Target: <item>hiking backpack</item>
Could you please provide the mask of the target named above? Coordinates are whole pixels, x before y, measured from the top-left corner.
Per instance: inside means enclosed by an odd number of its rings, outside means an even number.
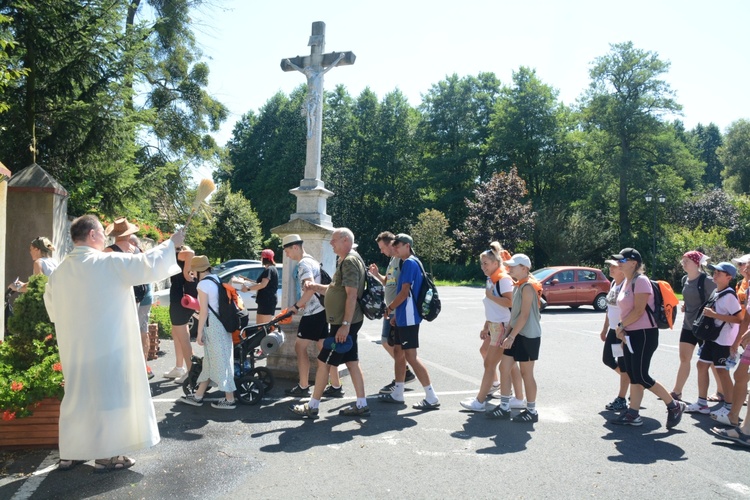
[[[370,319],[379,319],[383,317],[385,311],[384,290],[383,284],[365,268],[365,277],[364,290],[362,296],[357,299],[364,316]]]
[[[438,291],[430,275],[425,270],[420,260],[414,257],[420,268],[423,278],[421,287],[416,297],[417,301],[417,309],[421,318],[427,321],[432,321],[438,316],[441,311],[441,302]]]
[[[647,305],[646,310],[651,324],[659,329],[672,329],[676,320],[677,312],[677,307],[679,302],[671,286],[668,282],[661,280],[649,280],[652,288],[654,299],[654,309]],[[630,285],[634,294],[635,281]]]
[[[735,291],[730,286],[718,293],[714,290],[708,300],[701,307],[699,311],[699,315],[693,323],[692,328],[693,335],[700,340],[705,341],[714,341],[718,338],[725,323],[725,321],[716,326],[714,318],[704,316],[704,309],[707,307],[714,308],[720,297],[726,294],[731,294],[737,296]]]
[[[234,287],[229,284],[219,282],[218,278],[214,279],[214,276],[208,276],[203,279],[214,282],[218,288],[218,296],[219,310],[215,311],[209,304],[209,309],[218,317],[224,328],[229,334],[240,330],[248,325],[248,316],[244,308],[242,301]],[[208,317],[206,323],[208,326]]]

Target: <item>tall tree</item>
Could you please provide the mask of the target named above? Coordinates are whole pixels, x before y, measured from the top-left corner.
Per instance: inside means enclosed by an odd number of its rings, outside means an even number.
[[[723,144],[723,139],[720,130],[714,123],[710,123],[706,126],[699,123],[688,135],[689,139],[697,157],[701,159],[705,164],[705,169],[702,177],[702,181],[706,187],[711,188],[721,187],[722,181],[722,174],[724,167],[718,156],[717,151]]]
[[[428,261],[429,265],[430,273],[433,274],[433,264],[435,261],[442,262],[448,261],[456,251],[454,239],[447,233],[449,229],[449,223],[445,215],[438,211],[433,209],[427,209],[417,216],[417,223],[412,226],[411,235],[421,258]]]
[[[618,186],[619,225],[620,241],[623,246],[632,239],[629,192],[631,185],[649,185],[643,157],[643,150],[648,139],[659,131],[661,114],[676,112],[681,109],[674,99],[672,90],[667,82],[659,77],[668,71],[670,64],[659,59],[658,54],[635,48],[631,42],[611,45],[610,53],[595,60],[590,71],[591,83],[582,100],[586,120],[589,125],[606,133],[607,149],[611,159],[610,167],[614,171]]]
[[[742,119],[731,124],[727,131],[724,139],[724,143],[718,150],[718,155],[726,168],[723,174],[724,180],[724,188],[738,194],[745,194],[750,192],[750,120]]]
[[[262,240],[262,234],[260,221],[250,202],[239,193],[232,192],[229,184],[225,183],[211,198],[211,209],[213,216],[210,225],[209,235],[203,243],[206,251],[211,257],[226,260],[232,258],[256,258],[260,255]]]
[[[420,128],[420,140],[422,144],[429,191],[428,199],[435,208],[446,214],[454,227],[460,224],[467,212],[462,200],[470,195],[478,178],[488,176],[487,160],[482,148],[490,134],[490,120],[495,101],[500,91],[500,83],[493,73],[482,73],[475,77],[460,78],[454,74],[432,86],[424,97],[420,109],[423,119]]]

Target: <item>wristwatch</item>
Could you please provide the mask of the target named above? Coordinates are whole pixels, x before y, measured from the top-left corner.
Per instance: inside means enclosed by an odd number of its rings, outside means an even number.
[[[346,321],[343,321],[342,324],[342,326],[350,326],[350,322]]]

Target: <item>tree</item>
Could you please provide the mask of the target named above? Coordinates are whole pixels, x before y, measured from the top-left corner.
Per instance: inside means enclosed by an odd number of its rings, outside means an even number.
[[[203,243],[207,253],[213,258],[217,258],[223,261],[232,258],[249,258],[259,256],[261,250],[262,238],[261,224],[255,211],[248,200],[239,193],[233,193],[229,185],[225,184],[212,196],[211,203],[213,218],[208,238]]]
[[[447,261],[456,252],[454,240],[447,232],[449,228],[449,223],[445,215],[438,211],[433,209],[427,209],[418,216],[418,222],[412,226],[411,235],[415,242],[415,247],[419,252],[419,256],[428,261],[430,268],[430,273],[433,274],[433,261],[443,262]]]
[[[717,152],[723,143],[723,139],[720,130],[714,123],[710,123],[706,127],[699,123],[688,135],[689,139],[697,157],[705,163],[705,169],[702,179],[705,186],[709,188],[716,188],[721,187],[722,179],[722,174],[724,167],[718,156]]]
[[[473,201],[467,198],[465,202],[468,213],[462,229],[453,232],[461,242],[463,249],[476,256],[487,248],[491,241],[498,241],[506,248],[513,250],[530,238],[534,231],[535,215],[530,201],[522,202],[527,193],[525,183],[514,166],[509,172],[498,172],[489,180],[476,187],[473,193]]]
[[[610,53],[595,60],[590,71],[591,83],[582,100],[584,115],[588,125],[605,133],[603,137],[607,142],[605,149],[611,159],[608,166],[612,169],[618,186],[619,230],[620,243],[624,246],[632,241],[629,193],[631,186],[649,185],[655,179],[645,170],[644,155],[648,148],[648,139],[658,132],[661,123],[659,119],[662,114],[676,112],[682,108],[674,100],[672,91],[668,83],[658,77],[668,71],[670,64],[659,59],[656,53],[636,49],[631,42],[610,45]]]
[[[724,144],[718,150],[718,155],[725,167],[723,175],[724,179],[724,188],[738,194],[745,194],[750,192],[750,120],[742,119],[730,125],[724,139]]]

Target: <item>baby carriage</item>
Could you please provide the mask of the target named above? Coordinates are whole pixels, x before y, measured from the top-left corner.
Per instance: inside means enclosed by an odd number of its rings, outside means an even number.
[[[263,359],[278,349],[283,342],[283,334],[277,325],[287,323],[291,321],[292,312],[284,310],[271,321],[267,323],[246,326],[241,331],[233,333],[234,353],[234,381],[236,386],[235,397],[243,404],[254,405],[260,402],[264,394],[272,389],[274,382],[273,374],[266,367],[255,367],[256,361]],[[197,380],[202,370],[202,358],[193,355],[191,371],[182,386],[185,395],[193,394],[197,388]]]

